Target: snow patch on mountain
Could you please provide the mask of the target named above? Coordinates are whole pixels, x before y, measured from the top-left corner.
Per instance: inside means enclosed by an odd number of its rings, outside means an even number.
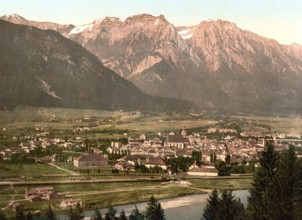
[[[41,79],[38,80],[42,83],[41,86],[42,91],[43,91],[49,95],[57,99],[59,99],[63,100],[63,98],[57,95],[56,95],[55,91],[51,91],[51,89],[50,91],[51,85],[49,84],[45,81]]]
[[[93,26],[93,24],[88,24],[84,25],[78,26],[74,28],[70,31],[68,35],[73,35],[78,34],[86,30],[87,28],[88,30],[89,28],[90,32]]]
[[[192,32],[191,34],[192,30],[191,29],[188,29],[180,31],[177,33],[184,39],[190,39],[192,36]]]

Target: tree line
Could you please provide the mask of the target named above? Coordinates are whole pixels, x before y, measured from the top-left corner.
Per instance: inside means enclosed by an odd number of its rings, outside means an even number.
[[[155,197],[151,196],[149,200],[146,208],[144,212],[142,212],[135,206],[130,215],[127,217],[123,209],[118,216],[117,211],[111,204],[109,207],[107,212],[103,216],[98,207],[94,211],[94,215],[91,219],[98,220],[165,220],[165,215],[164,211],[161,206],[161,205]],[[45,211],[43,215],[33,215],[30,211],[26,214],[21,210],[16,210],[15,220],[32,220],[36,219],[51,220],[56,220],[57,217],[51,205],[50,204]],[[78,202],[74,208],[70,207],[67,214],[69,220],[80,220],[84,218],[83,210]],[[0,220],[6,220],[8,219],[3,211],[0,208]]]
[[[271,144],[267,144],[263,152],[259,161],[259,166],[256,170],[248,199],[247,209],[245,209],[241,201],[233,196],[231,191],[221,191],[213,190],[208,199],[208,201],[202,217],[205,220],[235,220],[240,219],[263,220],[295,220],[302,219],[302,160],[297,158],[296,154],[292,146],[285,152],[280,154],[274,150],[274,146]]]

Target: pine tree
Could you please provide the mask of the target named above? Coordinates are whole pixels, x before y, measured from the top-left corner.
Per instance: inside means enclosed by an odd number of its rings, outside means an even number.
[[[207,204],[204,210],[203,217],[204,220],[214,220],[216,219],[216,215],[218,210],[219,202],[218,191],[215,189],[214,189],[207,200]]]
[[[148,207],[147,205],[145,216],[147,220],[165,220],[164,211],[161,207],[157,200],[152,196],[151,197],[148,203]]]
[[[76,220],[78,220],[84,218],[83,212],[83,208],[82,210],[80,203],[78,201],[75,208],[75,216]]]
[[[298,163],[294,149],[291,145],[288,151],[281,154],[278,165],[277,170],[269,186],[266,191],[266,204],[267,208],[266,219],[294,219],[295,214],[294,209],[294,199],[295,195],[300,195],[296,190],[296,186],[298,181],[296,173],[297,173]]]
[[[241,203],[240,199],[235,199],[234,195],[232,195],[232,191],[222,191],[221,193],[221,197],[219,201],[218,210],[217,209],[216,219],[223,220],[230,220],[243,219],[244,215],[244,208],[242,203]]]
[[[119,220],[127,220],[126,214],[125,214],[124,210],[122,210],[119,217]]]
[[[98,207],[97,209],[96,207],[95,211],[95,215],[94,219],[97,220],[103,220],[102,215]]]
[[[105,215],[105,220],[115,220],[116,218],[115,217],[116,213],[116,209],[113,208],[111,204],[108,209],[108,211]]]
[[[55,220],[56,218],[55,214],[51,206],[52,205],[49,205],[47,211],[46,209],[45,218],[47,220]]]
[[[28,212],[27,216],[26,214],[26,220],[32,220],[33,218],[33,214],[32,216],[31,212]]]
[[[295,219],[302,219],[302,159],[301,159],[297,161],[296,168],[296,174],[295,174],[297,182],[295,183],[294,190],[294,200],[293,198],[294,207]]]
[[[72,207],[70,207],[68,213],[69,220],[75,220],[75,215],[73,211]]]
[[[247,209],[249,218],[255,220],[265,219],[264,216],[268,211],[265,205],[265,193],[267,189],[271,183],[273,177],[276,171],[277,166],[278,156],[277,152],[274,150],[274,146],[271,144],[267,144],[266,148],[262,153],[260,160],[259,159],[260,166],[256,173],[254,177],[254,182],[252,183],[252,187],[250,191],[250,196],[248,199],[248,207]]]
[[[160,203],[159,202],[155,210],[155,219],[160,220],[165,220],[165,216],[164,211],[162,208]]]
[[[6,216],[2,209],[0,209],[0,220],[6,220]]]
[[[129,215],[129,220],[144,220],[144,215],[140,213],[136,206],[135,207],[134,211],[133,209],[132,211],[130,217]]]
[[[16,218],[14,219],[19,220],[25,220],[26,219],[23,211],[21,210],[17,210],[16,213]]]
[[[244,207],[240,200],[241,199],[236,199],[232,193],[232,191],[223,191],[219,193],[216,189],[214,190],[213,190],[208,199],[208,202],[204,211],[202,219],[207,220],[234,220],[245,219],[245,212]],[[221,194],[221,196],[218,195]]]

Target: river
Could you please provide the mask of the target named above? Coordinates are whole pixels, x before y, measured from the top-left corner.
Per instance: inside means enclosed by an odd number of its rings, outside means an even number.
[[[185,196],[181,197],[166,199],[159,200],[160,203],[165,212],[166,220],[200,220],[202,214],[207,202],[208,194],[197,194],[195,195]],[[237,190],[232,192],[236,197],[240,198],[246,208],[247,202],[247,198],[250,193],[246,190]],[[135,206],[133,203],[128,205],[117,206],[113,207],[117,210],[117,217],[123,209],[128,217]],[[147,202],[136,203],[137,208],[142,212],[146,209]],[[94,210],[84,212],[85,217],[94,217]],[[66,214],[61,214],[57,216],[57,219],[62,220],[68,220]],[[103,215],[109,210],[105,208],[100,210]]]

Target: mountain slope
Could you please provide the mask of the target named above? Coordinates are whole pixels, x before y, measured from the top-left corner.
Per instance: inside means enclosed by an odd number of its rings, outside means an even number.
[[[93,53],[108,67],[112,69],[125,78],[131,81],[143,91],[153,95],[178,98],[188,100],[202,107],[234,112],[238,111],[253,112],[287,112],[301,113],[302,107],[302,91],[299,84],[302,80],[302,46],[294,44],[288,46],[279,44],[278,42],[238,28],[234,23],[220,20],[214,21],[205,21],[195,26],[185,27],[175,27],[162,16],[155,16],[144,14],[130,17],[123,21],[117,18],[108,17],[104,19],[97,20],[90,24],[72,28],[69,32],[60,32],[67,37],[77,42]],[[31,24],[37,26],[36,22]]]
[[[0,48],[1,52],[0,59],[0,108],[12,108],[17,105],[48,106],[70,107],[79,108],[114,109],[133,109],[137,110],[150,109],[186,109],[193,106],[187,102],[170,99],[166,99],[149,96],[143,93],[132,84],[116,74],[111,70],[103,66],[96,57],[76,43],[65,38],[57,32],[50,30],[42,30],[32,27],[14,24],[0,20]]]

